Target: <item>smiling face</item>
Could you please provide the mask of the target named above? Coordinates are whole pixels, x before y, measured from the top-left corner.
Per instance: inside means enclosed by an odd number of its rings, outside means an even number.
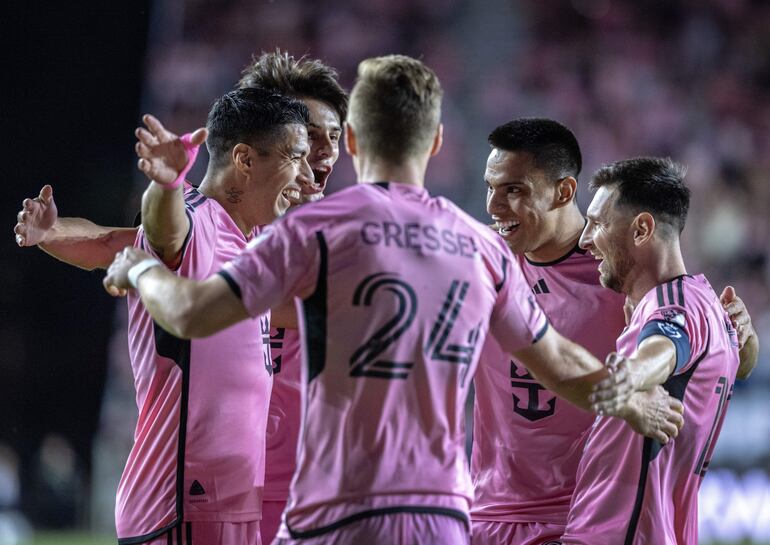
[[[302,184],[302,202],[311,202],[322,198],[328,179],[339,156],[339,146],[342,130],[341,123],[338,115],[332,107],[324,102],[309,98],[303,98],[302,100],[308,108],[310,115],[310,121],[307,128],[310,145],[308,160],[313,173],[311,183]]]
[[[597,191],[586,213],[587,223],[580,239],[580,247],[589,250],[596,259],[602,260],[598,268],[600,275],[600,281],[603,286],[621,293],[628,293],[628,283],[629,275],[636,265],[636,261],[631,251],[633,244],[633,236],[630,217],[620,208],[614,205],[616,197],[614,189],[610,186],[602,186]]]
[[[555,184],[542,169],[536,167],[533,154],[528,152],[510,151],[493,148],[488,158],[485,174],[485,179],[487,186],[487,211],[495,223],[496,228],[514,253],[524,253],[536,251],[553,240],[558,219],[553,215]]]
[[[255,201],[260,209],[257,224],[267,224],[286,213],[289,207],[302,202],[302,186],[312,183],[313,175],[307,159],[310,150],[306,127],[297,123],[283,127],[284,134],[280,137],[267,149],[254,148],[253,152],[256,165],[252,187],[255,193]]]

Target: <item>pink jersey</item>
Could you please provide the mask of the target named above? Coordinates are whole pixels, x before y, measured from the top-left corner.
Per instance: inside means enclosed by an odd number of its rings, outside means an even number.
[[[481,355],[480,365],[475,377],[476,398],[474,413],[472,472],[475,488],[475,500],[472,511],[473,520],[566,524],[578,465],[594,415],[560,399],[537,383],[522,364],[512,359],[493,338],[488,338]],[[615,341],[625,325],[623,310],[624,297],[600,285],[596,259],[576,247],[566,256],[555,262],[542,264],[530,262],[523,255],[516,256],[528,284],[552,325],[564,336],[584,346],[602,361],[615,347]]]
[[[116,505],[116,533],[122,543],[137,543],[161,536],[184,521],[246,522],[259,520],[264,480],[265,429],[271,386],[269,347],[266,340],[269,330],[269,315],[265,313],[204,339],[182,340],[167,333],[155,324],[136,295],[129,292],[129,350],[133,368],[139,413],[134,443],[119,486]],[[187,213],[191,227],[177,274],[198,279],[207,278],[246,246],[247,240],[220,204],[192,189],[186,192]],[[135,245],[151,251],[140,228]]]
[[[297,444],[301,419],[301,381],[300,377],[301,357],[301,345],[299,331],[295,329],[272,328],[270,338],[270,345],[273,364],[273,388],[270,400],[269,413],[267,424],[266,457],[264,499],[268,501],[287,501],[289,486],[296,467]]]
[[[578,472],[578,479],[563,544],[618,545],[697,545],[697,493],[719,434],[732,389],[739,361],[735,332],[717,297],[705,277],[685,275],[652,289],[639,301],[629,325],[617,342],[618,352],[629,357],[642,339],[652,335],[666,335],[677,347],[678,367],[664,385],[670,394],[684,402],[685,423],[678,437],[665,446],[635,433],[622,419],[600,416],[591,431]]]
[[[239,258],[225,266],[222,273],[253,316],[297,293],[303,297],[299,306],[303,344],[303,417],[295,472],[280,537],[300,538],[322,535],[355,520],[388,513],[408,512],[441,514],[467,521],[473,491],[464,450],[464,403],[484,338],[489,330],[511,352],[534,343],[549,325],[501,238],[442,198],[433,198],[423,189],[394,182],[353,186],[283,219],[267,234],[258,238]]]

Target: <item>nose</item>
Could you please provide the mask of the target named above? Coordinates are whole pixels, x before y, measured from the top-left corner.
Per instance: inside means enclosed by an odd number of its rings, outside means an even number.
[[[305,185],[311,187],[314,185],[314,175],[310,166],[307,160],[307,157],[303,157],[300,166],[297,178],[297,180],[301,185]]]
[[[331,140],[330,135],[324,132],[323,134],[317,136],[313,141],[313,148],[311,151],[314,158],[323,159],[333,156],[333,144]]]
[[[582,232],[578,243],[581,249],[588,250],[593,246],[593,239],[595,228],[595,224],[589,220],[586,224]]]
[[[509,210],[510,207],[505,196],[505,192],[496,189],[488,190],[487,199],[487,211],[489,215],[495,215],[502,214]]]

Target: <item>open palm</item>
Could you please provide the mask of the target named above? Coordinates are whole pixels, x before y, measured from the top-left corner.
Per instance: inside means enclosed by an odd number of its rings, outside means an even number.
[[[173,183],[188,164],[189,158],[187,150],[180,137],[168,130],[153,116],[148,114],[142,117],[146,128],[137,128],[135,132],[138,141],[135,147],[137,155],[139,156],[138,167],[150,179],[160,184],[167,185]],[[192,133],[190,140],[191,145],[198,146],[206,140],[207,132],[205,128],[201,128]]]

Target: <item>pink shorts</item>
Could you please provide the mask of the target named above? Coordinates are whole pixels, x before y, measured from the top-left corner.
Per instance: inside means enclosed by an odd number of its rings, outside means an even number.
[[[426,545],[470,545],[467,523],[451,516],[435,514],[395,513],[368,517],[345,525],[337,529],[316,537],[297,539],[276,539],[272,545]]]
[[[472,545],[561,545],[560,538],[566,526],[557,524],[487,521],[472,521]]]
[[[262,507],[262,519],[260,524],[260,528],[262,543],[267,545],[271,543],[276,536],[281,523],[281,518],[286,506],[287,501],[275,501],[263,500]]]
[[[224,522],[185,522],[151,541],[145,542],[141,545],[263,545],[260,536],[260,525],[259,521],[238,523]]]

